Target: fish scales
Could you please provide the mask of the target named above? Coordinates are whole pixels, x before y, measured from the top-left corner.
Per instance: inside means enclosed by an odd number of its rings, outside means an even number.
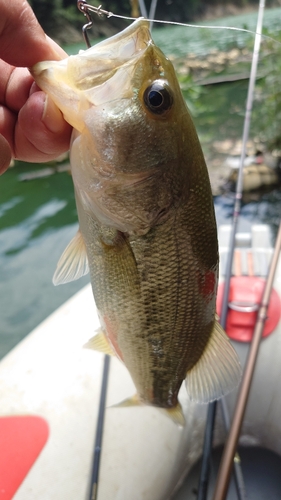
[[[236,354],[215,317],[215,308],[218,272],[218,251],[215,217],[208,174],[198,137],[180,90],[172,64],[153,43],[147,22],[141,19],[119,34],[78,55],[60,62],[41,62],[31,70],[38,85],[50,95],[74,129],[70,154],[80,229],[60,260],[53,280],[57,284],[76,279],[89,269],[94,296],[101,322],[101,331],[88,344],[93,348],[117,355],[128,368],[137,389],[137,396],[127,404],[143,403],[163,408],[178,422],[183,422],[178,401],[178,392],[184,379],[191,399],[204,402],[220,397],[237,385],[240,377],[240,365]]]
[[[218,262],[216,240],[210,249],[203,245],[200,253],[200,241],[202,237],[210,240],[208,232],[214,237],[215,227],[214,213],[210,219],[211,202],[200,185],[208,183],[208,177],[198,170],[198,188],[181,209],[174,211],[174,217],[150,231],[149,235],[121,239],[121,247],[114,245],[114,230],[112,237],[112,246],[108,245],[106,254],[101,252],[101,258],[97,260],[97,249],[90,243],[88,253],[93,252],[94,258],[89,258],[91,275],[96,303],[101,316],[105,318],[111,330],[122,333],[116,341],[122,353],[122,357],[132,376],[142,400],[163,407],[174,406],[178,390],[189,368],[193,366],[202,354],[213,326],[214,318],[214,293],[211,300],[212,314],[206,313],[209,300],[200,293],[200,280],[202,268],[217,271]],[[90,242],[99,242],[103,249],[103,241],[109,241],[107,227],[104,228],[106,235],[102,234],[101,226],[97,227],[94,235],[90,233],[96,225],[90,217],[88,229],[82,230]],[[136,259],[136,273],[132,273],[133,267],[130,262],[132,258]],[[199,213],[202,213],[202,223],[198,224]],[[202,231],[203,222],[207,228]],[[82,212],[79,220],[84,220]],[[165,251],[161,243],[165,242]],[[147,349],[144,356],[144,345]],[[142,383],[138,388],[139,379]],[[195,205],[193,195],[197,201]]]

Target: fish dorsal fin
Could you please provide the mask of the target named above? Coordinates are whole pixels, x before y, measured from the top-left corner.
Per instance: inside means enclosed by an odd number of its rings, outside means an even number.
[[[115,353],[113,349],[109,343],[105,334],[101,328],[100,327],[97,334],[88,341],[84,346],[86,348],[98,351],[99,352],[110,355],[115,356]]]
[[[220,398],[235,388],[239,384],[241,377],[241,368],[237,354],[220,324],[215,321],[213,330],[207,345],[201,357],[194,367],[187,373],[186,382],[186,388],[190,399],[197,402],[206,403]]]
[[[79,229],[74,237],[70,242],[64,251],[58,262],[57,267],[55,273],[53,277],[53,281],[54,285],[57,285],[67,283],[76,280],[85,275],[89,272],[88,257],[87,259],[86,247],[80,230]]]

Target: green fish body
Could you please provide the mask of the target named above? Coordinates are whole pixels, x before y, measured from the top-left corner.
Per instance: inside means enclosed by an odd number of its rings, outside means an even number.
[[[235,352],[215,317],[218,264],[217,232],[209,178],[198,137],[180,90],[172,64],[152,41],[147,21],[140,19],[119,34],[79,54],[62,61],[38,63],[31,71],[38,85],[50,95],[74,129],[70,154],[80,230],[63,254],[54,277],[55,285],[78,278],[89,270],[95,300],[101,323],[101,332],[89,342],[92,347],[118,356],[128,368],[136,387],[138,401],[176,412],[178,408],[178,393],[184,379],[191,400],[206,402],[220,397],[239,384],[240,366]]]

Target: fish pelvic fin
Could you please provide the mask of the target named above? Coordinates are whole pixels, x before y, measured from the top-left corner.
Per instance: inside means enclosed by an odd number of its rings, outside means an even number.
[[[207,403],[220,398],[230,392],[239,384],[241,377],[241,366],[237,354],[225,332],[217,320],[216,320],[209,340],[201,357],[194,367],[187,373],[186,382],[185,380],[187,392],[191,400],[202,403]]]
[[[84,346],[86,348],[98,351],[108,355],[115,356],[115,353],[113,349],[108,341],[106,336],[102,329],[99,329],[97,334],[88,341]]]
[[[177,406],[176,406],[172,408],[164,408],[153,406],[155,408],[160,411],[166,416],[171,419],[174,423],[181,426],[185,426],[186,421],[183,413],[182,408],[179,402],[178,402]],[[137,394],[133,396],[120,402],[115,405],[114,405],[110,407],[117,408],[127,407],[140,406],[145,406],[145,404],[141,402]]]
[[[56,270],[53,277],[53,284],[56,285],[67,283],[76,280],[85,275],[89,272],[88,257],[87,259],[86,247],[80,230],[79,229],[74,237],[70,242],[59,259]]]

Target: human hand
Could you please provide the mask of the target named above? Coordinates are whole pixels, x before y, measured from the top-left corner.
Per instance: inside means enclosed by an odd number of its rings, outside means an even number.
[[[58,60],[66,57],[66,53],[53,41],[45,35],[29,5],[26,0],[15,0],[8,2],[4,0],[0,0],[0,121],[0,175],[7,169],[13,157],[21,160],[33,162],[42,162],[54,159],[69,148],[71,128],[64,120],[61,113],[51,100],[36,85],[27,68],[42,60]]]

